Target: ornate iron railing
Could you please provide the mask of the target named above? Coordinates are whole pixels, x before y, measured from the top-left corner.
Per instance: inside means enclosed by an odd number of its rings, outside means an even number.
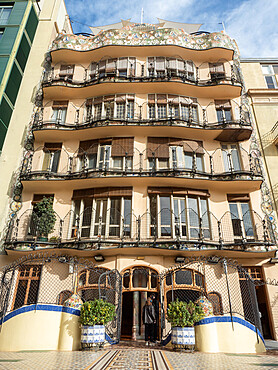
[[[72,154],[62,149],[59,164],[55,168],[51,167],[51,161],[44,169],[40,169],[42,157],[50,150],[41,147],[33,151],[27,151],[22,162],[20,174],[22,180],[61,179],[77,179],[107,177],[126,177],[130,176],[147,177],[172,177],[195,178],[214,180],[247,179],[262,178],[262,171],[259,158],[255,156],[254,152],[248,152],[240,145],[237,150],[230,151],[218,148],[212,153],[210,153],[200,146],[192,149],[189,144],[185,152],[188,151],[188,157],[189,163],[179,163],[172,158],[169,151],[169,159],[167,163],[162,165],[157,158],[156,151],[152,152],[148,149],[144,150],[143,152],[136,148],[134,148],[132,153],[127,153],[121,157],[121,163],[116,164],[112,157],[105,163],[97,163],[97,156],[94,163],[91,159],[91,152],[97,153],[98,149],[97,145],[94,145],[86,151],[80,150]],[[120,148],[124,154],[126,148]],[[201,150],[202,154],[198,154]]]
[[[56,248],[97,249],[111,247],[123,247],[127,246],[142,247],[153,247],[175,249],[186,249],[190,248],[197,249],[207,248],[220,249],[246,249],[250,246],[262,245],[267,246],[275,244],[275,237],[271,222],[266,215],[263,219],[256,211],[249,211],[240,217],[227,211],[221,218],[217,218],[212,212],[208,211],[199,215],[194,209],[188,208],[184,209],[178,214],[167,208],[162,209],[159,213],[153,214],[147,212],[138,216],[133,209],[124,216],[119,210],[110,208],[104,215],[98,216],[94,208],[85,209],[80,215],[71,211],[64,217],[60,217],[57,213],[55,224],[51,233],[45,237],[40,234],[39,221],[34,210],[30,209],[12,218],[9,225],[5,243],[7,249],[14,249],[19,243],[23,243],[33,249],[40,247]]]

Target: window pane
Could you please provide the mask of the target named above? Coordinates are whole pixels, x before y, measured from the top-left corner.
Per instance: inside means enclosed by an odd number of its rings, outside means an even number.
[[[155,105],[149,105],[149,118],[155,118]]]
[[[231,153],[231,157],[233,165],[233,169],[237,171],[241,169],[239,155],[238,150],[236,146],[232,146]]]
[[[226,121],[231,121],[232,120],[231,111],[230,109],[226,109],[224,110],[225,116]]]
[[[263,74],[267,75],[265,74],[271,74],[272,72],[271,66],[267,65],[262,65],[262,68]]]
[[[29,280],[20,280],[18,284],[14,306],[14,309],[16,309],[24,305],[25,298],[28,281]]]
[[[39,280],[31,280],[30,285],[29,291],[28,293],[27,304],[35,304],[37,301],[39,286]]]
[[[113,167],[116,169],[122,169],[123,167],[123,157],[113,157]]]
[[[267,87],[270,89],[274,89],[276,87],[275,84],[274,77],[272,76],[265,76],[266,84],[267,82]]]
[[[125,117],[125,103],[117,103],[117,118],[119,118],[124,119]]]
[[[195,198],[188,197],[189,218],[190,233],[190,237],[194,238],[198,238],[199,236],[199,221],[198,208],[197,199]]]
[[[276,64],[274,65],[272,65],[274,73],[274,74],[278,74],[278,65]]]
[[[131,199],[125,198],[124,201],[124,235],[126,236],[130,236],[131,234]]]
[[[203,158],[202,154],[196,154],[196,166],[198,171],[203,171]]]
[[[223,120],[223,113],[222,109],[218,109],[216,110],[217,116],[217,120],[218,122],[222,122]]]
[[[0,23],[4,23],[3,24],[7,23],[8,20],[11,12],[12,11],[12,7],[8,7],[4,8],[0,8]]]
[[[245,228],[245,233],[247,237],[251,237],[255,235],[254,234],[252,220],[249,205],[248,203],[241,203],[242,216],[243,220],[244,230]]]
[[[132,119],[134,118],[134,103],[133,101],[129,101],[127,107],[127,118]]]
[[[175,273],[175,278],[176,284],[180,284],[179,285],[183,284],[188,285],[192,285],[193,281],[192,280],[192,271],[188,270],[180,270]]]
[[[184,105],[181,105],[181,115],[182,119],[183,119],[187,121],[189,118],[189,107]]]
[[[193,154],[191,153],[184,153],[185,163],[185,168],[188,169],[192,169],[193,163]]]
[[[94,169],[96,168],[97,158],[97,154],[95,153],[96,154],[91,154],[87,155],[88,161],[88,168],[90,169]]]
[[[170,201],[170,197],[165,197],[161,196],[160,199],[160,213],[161,231],[161,235],[164,236],[170,236],[171,234],[171,218]]]
[[[161,118],[166,118],[166,105],[158,104],[157,108],[158,110],[158,116],[159,120]]]

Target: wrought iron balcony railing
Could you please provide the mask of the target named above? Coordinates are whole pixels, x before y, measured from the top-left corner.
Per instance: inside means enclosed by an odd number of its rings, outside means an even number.
[[[117,69],[110,73],[97,74],[92,77],[90,74],[88,76],[88,71],[84,70],[84,78],[80,80],[74,78],[74,75],[70,74],[65,76],[55,75],[53,68],[51,71],[45,72],[43,79],[43,87],[53,86],[82,87],[100,84],[107,82],[129,82],[133,83],[144,82],[166,82],[171,81],[200,86],[216,86],[222,84],[243,86],[239,76],[233,73],[230,77],[225,74],[215,75],[207,79],[201,79],[197,76],[189,76],[186,74],[172,74],[171,71],[165,71],[165,73],[153,74],[146,76],[135,76],[134,74],[126,75],[122,75],[120,70]]]
[[[121,126],[174,126],[187,127],[210,130],[231,129],[247,129],[251,130],[251,124],[249,120],[244,118],[243,117],[237,120],[223,120],[215,122],[209,122],[205,119],[198,119],[181,117],[175,116],[176,117],[154,118],[144,118],[139,114],[134,114],[133,118],[125,117],[121,118],[115,117],[106,117],[94,119],[90,118],[81,122],[79,120],[72,123],[68,122],[64,122],[60,119],[52,120],[43,120],[36,116],[35,116],[32,128],[33,130],[52,129],[77,130],[95,127],[116,126],[120,125]]]
[[[241,146],[238,146],[238,150],[231,150],[217,149],[212,153],[207,152],[204,148],[200,147],[192,149],[188,144],[188,151],[181,162],[174,158],[173,149],[169,148],[169,158],[161,162],[157,156],[156,152],[151,152],[147,149],[143,152],[135,148],[132,153],[127,153],[123,156],[114,158],[110,156],[110,148],[106,148],[105,158],[108,160],[100,162],[97,146],[93,146],[86,151],[79,151],[73,154],[69,153],[64,150],[59,154],[60,160],[55,167],[50,159],[44,169],[40,168],[42,156],[53,153],[45,148],[40,147],[35,151],[28,151],[23,160],[20,173],[21,180],[39,180],[62,179],[66,180],[91,178],[110,177],[177,177],[216,180],[224,180],[239,179],[248,180],[257,178],[261,179],[263,175],[259,159],[255,156],[253,152],[249,153]],[[126,149],[121,147],[121,150],[124,154]]]
[[[203,248],[226,249],[246,249],[251,246],[260,245],[266,246],[275,244],[275,237],[272,225],[268,217],[263,218],[254,211],[248,211],[240,218],[231,212],[227,212],[218,220],[212,212],[207,211],[199,215],[196,210],[189,208],[183,209],[179,214],[166,207],[156,214],[147,212],[142,215],[136,215],[133,210],[124,215],[117,209],[108,209],[102,216],[94,209],[90,208],[84,210],[80,215],[71,211],[62,219],[57,213],[53,232],[45,238],[40,233],[39,219],[34,210],[30,209],[20,215],[16,215],[11,219],[6,237],[5,247],[10,250],[22,243],[34,249],[38,247],[59,248],[96,249],[108,247],[124,247],[128,246],[141,247],[153,247],[173,249],[184,249],[193,248],[198,250]]]

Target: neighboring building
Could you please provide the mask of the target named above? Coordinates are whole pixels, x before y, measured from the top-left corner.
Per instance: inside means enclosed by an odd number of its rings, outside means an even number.
[[[198,32],[198,26],[163,21],[155,25],[122,22],[105,28],[94,36],[60,33],[54,41],[46,58],[44,75],[37,95],[21,165],[13,195],[21,197],[18,211],[11,215],[4,243],[7,256],[13,263],[2,271],[1,315],[4,321],[0,336],[0,350],[47,349],[79,349],[78,308],[82,300],[103,297],[116,305],[117,317],[107,328],[108,340],[116,343],[121,338],[139,340],[143,334],[141,311],[148,294],[154,293],[160,302],[159,337],[166,345],[170,328],[166,318],[167,306],[174,299],[198,301],[205,306],[207,317],[196,328],[199,350],[209,352],[260,352],[264,350],[263,337],[277,339],[277,287],[264,284],[277,276],[277,266],[273,264],[276,250],[275,228],[268,213],[261,206],[266,200],[263,171],[244,88],[236,43],[224,33]],[[52,203],[55,217],[50,212],[47,218],[40,208],[41,201]],[[28,342],[24,341],[26,326],[29,330]],[[13,343],[9,335],[15,333]]]
[[[1,174],[0,183],[1,187],[0,200],[0,240],[2,236],[2,231],[7,221],[8,210],[11,203],[13,180],[20,164],[24,139],[33,108],[34,97],[43,69],[42,62],[52,40],[64,29],[68,32],[72,31],[63,0],[34,1],[30,0],[16,0],[7,2],[0,2],[0,170]],[[11,207],[17,209],[17,202]]]
[[[277,220],[278,198],[278,173],[277,169],[278,159],[278,152],[277,148],[278,142],[278,71],[278,59],[254,59],[241,59],[241,65],[247,91],[250,101],[258,135],[261,151],[265,162],[268,181],[275,212]]]

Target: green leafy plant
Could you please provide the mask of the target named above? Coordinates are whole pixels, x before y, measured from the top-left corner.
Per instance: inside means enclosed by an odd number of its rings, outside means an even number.
[[[47,237],[50,233],[54,231],[54,227],[56,220],[56,215],[53,209],[53,198],[48,198],[44,197],[40,202],[36,204],[34,211],[38,235],[39,236],[43,236]]]
[[[91,326],[98,325],[104,325],[113,320],[115,316],[115,306],[112,304],[102,300],[103,299],[94,299],[96,300],[84,302],[81,307],[80,317],[80,321],[82,325],[87,325]]]
[[[168,307],[167,314],[167,319],[171,324],[172,327],[185,327],[189,326],[192,327],[197,322],[201,320],[205,315],[202,307],[196,304],[191,301],[188,303],[181,301],[177,300],[170,303]]]

